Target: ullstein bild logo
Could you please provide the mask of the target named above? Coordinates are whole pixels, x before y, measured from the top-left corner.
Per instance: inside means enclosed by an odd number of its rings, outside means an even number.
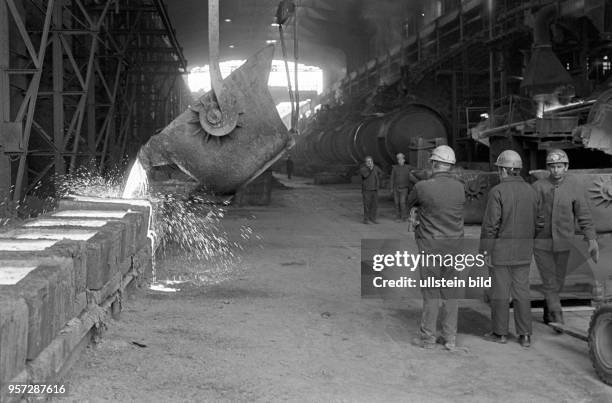
[[[486,254],[478,252],[479,243],[478,239],[464,239],[425,241],[417,243],[413,240],[400,240],[396,239],[386,240],[364,239],[361,244],[361,269],[362,297],[376,297],[421,298],[421,289],[439,288],[443,290],[447,297],[460,299],[481,298],[485,289],[491,287],[491,280],[486,262]]]

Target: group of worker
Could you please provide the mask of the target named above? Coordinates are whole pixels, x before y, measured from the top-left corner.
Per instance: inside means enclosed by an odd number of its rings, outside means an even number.
[[[396,211],[396,221],[406,221],[408,218],[408,211],[406,202],[409,191],[418,180],[413,174],[410,166],[406,164],[404,153],[398,153],[396,157],[398,162],[397,165],[393,165],[390,177],[389,188],[393,195]],[[363,220],[364,224],[372,223],[377,224],[377,208],[378,190],[382,183],[381,179],[383,175],[382,170],[375,165],[371,156],[365,157],[365,164],[359,169],[362,177],[362,191],[364,211],[364,216]]]
[[[546,164],[549,176],[530,185],[521,177],[522,161],[520,155],[512,150],[502,151],[495,164],[501,182],[490,190],[482,222],[479,252],[485,255],[491,279],[491,287],[488,294],[491,308],[491,331],[483,336],[488,340],[507,344],[509,329],[509,303],[511,297],[514,310],[515,327],[519,344],[524,347],[530,347],[532,331],[529,280],[530,264],[534,256],[543,284],[542,288],[545,298],[544,323],[564,323],[559,294],[564,284],[577,223],[588,244],[588,251],[593,260],[597,262],[599,254],[591,212],[582,186],[576,177],[568,174],[569,160],[565,151],[556,149],[547,153]],[[418,223],[415,228],[415,237],[419,251],[439,253],[440,240],[461,240],[464,234],[465,187],[459,176],[453,173],[457,161],[452,147],[442,145],[434,149],[430,158],[432,173],[428,179],[417,181],[405,164],[404,155],[398,154],[398,164],[393,167],[391,184],[398,207],[398,218],[405,219],[405,213],[414,206],[418,207]],[[433,348],[438,342],[451,351],[457,350],[456,339],[458,311],[458,299],[447,288],[422,288],[423,307],[420,324],[419,335],[413,342],[424,348]],[[374,165],[371,157],[367,157],[361,169],[363,187],[364,221],[376,222],[376,192],[379,186],[382,172]],[[421,268],[420,277],[445,277],[452,273],[453,267]],[[436,326],[439,312],[441,316],[441,335],[437,337]],[[462,253],[447,249],[446,253]]]

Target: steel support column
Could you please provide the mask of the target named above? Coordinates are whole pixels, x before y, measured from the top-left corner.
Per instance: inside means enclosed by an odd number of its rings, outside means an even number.
[[[9,50],[9,36],[8,11],[5,2],[0,0],[0,125],[6,122],[10,121],[10,91],[8,71],[10,53]],[[4,152],[4,133],[1,132],[3,130],[0,126],[0,202],[2,202],[9,196],[11,181],[11,174],[9,158]]]
[[[87,142],[88,152],[93,155],[96,150],[96,101],[95,84],[95,80],[90,80],[88,84],[87,95]]]
[[[25,24],[18,12],[15,6],[14,0],[5,0],[11,12],[14,22],[27,49],[30,57],[30,64],[35,67],[30,71],[33,73],[24,98],[20,105],[15,118],[16,122],[23,123],[23,129],[21,141],[21,146],[23,149],[19,157],[19,163],[14,188],[13,199],[17,201],[21,200],[23,190],[27,184],[24,183],[27,159],[27,154],[32,126],[34,123],[34,116],[41,79],[43,72],[43,65],[47,48],[50,28],[54,5],[54,0],[49,0],[44,15],[44,20],[38,53],[35,49],[32,39],[26,29]]]

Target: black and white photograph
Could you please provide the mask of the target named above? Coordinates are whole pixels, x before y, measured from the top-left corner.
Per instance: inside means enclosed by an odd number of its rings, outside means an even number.
[[[0,403],[59,402],[293,402],[612,403],[612,0],[0,0]]]

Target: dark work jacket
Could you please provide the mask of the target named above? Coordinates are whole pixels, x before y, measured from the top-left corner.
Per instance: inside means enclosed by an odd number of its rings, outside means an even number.
[[[465,200],[465,191],[464,184],[458,180],[452,173],[444,172],[437,172],[429,179],[419,181],[408,195],[407,204],[408,208],[419,205],[419,224],[415,230],[415,239],[452,239],[463,238],[464,230],[464,223],[463,219]]]
[[[535,235],[535,219],[537,211],[537,198],[535,190],[519,176],[511,176],[501,179],[501,183],[490,190],[481,228],[481,252],[485,251],[491,256],[493,265],[517,265],[528,264],[532,261],[533,245],[533,239]]]
[[[381,182],[382,172],[377,166],[374,166],[373,169],[369,169],[365,164],[360,167],[360,173],[362,177],[362,191],[369,191],[378,190]]]
[[[569,250],[571,244],[570,239],[575,238],[576,222],[587,240],[593,240],[596,236],[590,208],[585,196],[584,186],[577,177],[569,174],[559,182],[547,178],[536,181],[533,185],[538,199],[538,211],[536,219],[536,236],[535,247],[539,249],[557,251]]]
[[[390,186],[391,190],[406,188],[411,188],[412,186],[414,177],[411,173],[411,167],[405,164],[401,165],[393,165],[391,174],[390,179]]]

